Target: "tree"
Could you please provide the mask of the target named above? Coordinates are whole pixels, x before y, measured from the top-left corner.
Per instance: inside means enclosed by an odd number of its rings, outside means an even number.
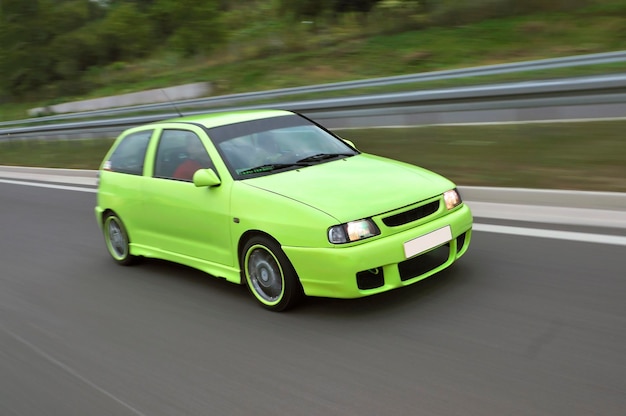
[[[360,12],[365,13],[369,12],[372,8],[379,0],[334,0],[333,11],[338,13],[349,12]]]
[[[297,18],[312,18],[320,16],[330,12],[334,14],[349,12],[369,12],[372,8],[379,0],[280,0],[280,10],[285,14],[292,14]]]
[[[224,40],[224,31],[220,24],[219,17],[220,1],[214,0],[156,0],[150,11],[151,18],[155,23],[155,35],[165,41],[178,52],[186,56],[211,51]]]
[[[122,60],[132,60],[147,55],[154,46],[153,35],[153,31],[148,16],[140,11],[134,2],[120,2],[111,5],[105,19],[95,28],[101,40],[101,46],[105,52],[105,57],[106,61],[111,62]]]
[[[75,45],[75,38],[70,39],[68,35],[79,29],[90,21],[103,16],[102,8],[97,4],[81,0],[38,0],[34,1],[2,0],[2,19],[3,23],[0,27],[0,86],[6,92],[17,96],[69,76],[74,78],[77,72],[69,69],[77,67],[74,61],[81,58],[81,54],[69,53]]]

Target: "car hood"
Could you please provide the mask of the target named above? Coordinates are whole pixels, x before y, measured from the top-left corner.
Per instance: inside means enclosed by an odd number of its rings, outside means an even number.
[[[368,154],[361,154],[356,156],[315,165],[308,167],[255,178],[243,181],[248,185],[295,200],[325,212],[341,222],[345,222],[368,217],[393,210],[426,199],[454,188],[454,184],[441,176],[425,169],[404,163]]]

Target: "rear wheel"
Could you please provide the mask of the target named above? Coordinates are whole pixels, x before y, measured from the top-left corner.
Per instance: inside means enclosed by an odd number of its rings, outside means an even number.
[[[103,230],[107,249],[112,258],[118,263],[124,265],[129,265],[135,262],[136,258],[130,254],[130,243],[127,231],[119,217],[112,213],[110,213],[105,216],[103,224]]]
[[[274,311],[283,311],[293,306],[299,302],[302,296],[302,289],[295,270],[278,244],[272,239],[262,236],[255,236],[245,243],[242,254],[242,265],[247,285],[250,291],[260,304],[267,309]]]

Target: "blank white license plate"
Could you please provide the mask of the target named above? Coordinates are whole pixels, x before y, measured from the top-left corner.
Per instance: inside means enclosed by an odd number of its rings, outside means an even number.
[[[452,239],[451,229],[449,225],[404,243],[404,252],[406,259],[448,242]]]

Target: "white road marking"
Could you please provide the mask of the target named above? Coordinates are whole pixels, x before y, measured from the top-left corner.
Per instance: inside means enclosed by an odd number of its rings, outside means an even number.
[[[20,181],[5,179],[0,179],[0,183],[16,184],[19,185],[30,186],[47,188],[74,191],[93,193],[97,193],[97,189],[93,188],[80,187],[63,185],[33,182],[24,181]]]
[[[473,227],[473,231],[497,233],[503,234],[543,238],[548,238],[583,242],[626,246],[626,237],[610,235],[565,231],[531,228],[498,225],[474,223]]]
[[[86,378],[70,367],[52,356],[40,348],[31,343],[20,336],[3,327],[0,327],[1,329],[23,345],[31,350],[41,357],[52,363],[79,380],[107,397],[133,413],[140,416],[146,416],[145,414],[98,385]]]

